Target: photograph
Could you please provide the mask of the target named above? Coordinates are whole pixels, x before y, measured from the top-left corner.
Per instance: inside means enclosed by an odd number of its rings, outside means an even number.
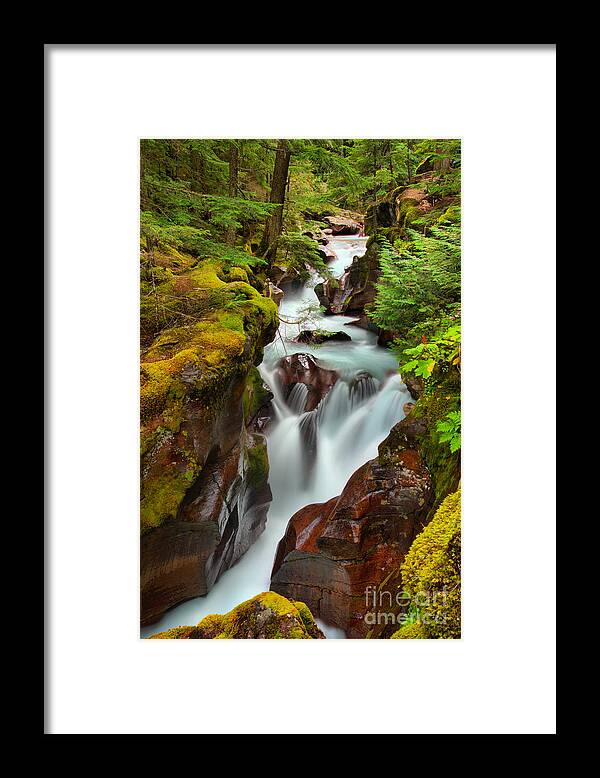
[[[141,449],[140,552],[142,637],[166,639],[347,638],[443,639],[460,637],[461,596],[460,383],[461,359],[461,139],[142,139],[140,146],[140,395]]]

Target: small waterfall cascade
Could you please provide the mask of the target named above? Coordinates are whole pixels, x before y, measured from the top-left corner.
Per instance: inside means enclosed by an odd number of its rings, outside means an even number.
[[[403,404],[412,400],[397,370],[397,361],[390,351],[377,345],[376,334],[351,324],[352,318],[345,316],[325,316],[318,312],[318,301],[313,287],[322,280],[315,272],[303,288],[293,291],[287,289],[280,305],[281,322],[277,338],[265,348],[263,361],[259,368],[264,381],[273,393],[273,415],[267,438],[270,467],[269,481],[273,495],[265,531],[240,560],[223,575],[207,595],[182,604],[167,612],[159,622],[142,630],[142,638],[174,626],[195,624],[207,614],[227,612],[241,602],[269,588],[271,571],[277,546],[292,515],[306,504],[325,501],[340,493],[354,470],[377,455],[378,445],[384,440],[393,425],[404,417]],[[320,367],[337,371],[340,377],[314,410],[304,411],[309,390],[304,383],[295,383],[287,395],[280,383],[278,368],[282,358],[295,353],[309,353]],[[339,278],[355,257],[366,252],[366,237],[345,236],[332,238],[328,245],[337,255],[328,268]],[[303,329],[342,330],[350,335],[351,341],[330,341],[313,346],[293,341]],[[328,638],[344,638],[342,630],[318,622]]]

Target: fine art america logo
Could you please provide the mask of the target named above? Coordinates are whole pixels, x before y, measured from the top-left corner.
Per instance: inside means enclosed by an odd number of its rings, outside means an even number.
[[[430,591],[421,591],[412,596],[407,591],[400,591],[378,590],[374,585],[368,585],[365,590],[365,603],[367,610],[364,615],[364,621],[369,626],[379,626],[396,625],[400,626],[418,621],[424,624],[442,624],[447,622],[446,608],[447,594],[445,589]],[[435,616],[429,615],[433,611]]]

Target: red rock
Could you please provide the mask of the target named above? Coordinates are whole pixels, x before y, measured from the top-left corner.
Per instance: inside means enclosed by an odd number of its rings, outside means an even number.
[[[413,449],[395,450],[392,456],[383,442],[379,457],[368,462],[353,474],[340,496],[321,504],[314,504],[304,507],[291,518],[277,551],[271,579],[271,589],[287,597],[305,602],[316,617],[345,630],[349,638],[364,638],[370,628],[364,616],[374,608],[367,601],[368,587],[376,587],[399,568],[415,536],[423,527],[432,504],[433,497],[430,474],[417,451]]]
[[[277,369],[277,379],[280,383],[284,397],[288,397],[290,392],[295,384],[301,383],[307,386],[308,392],[307,400],[304,409],[306,411],[314,410],[339,378],[339,373],[319,366],[313,357],[307,354],[293,354],[282,359]]]

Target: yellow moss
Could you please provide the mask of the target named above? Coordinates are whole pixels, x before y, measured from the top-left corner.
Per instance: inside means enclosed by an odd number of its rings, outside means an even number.
[[[391,637],[391,639],[428,639],[429,636],[425,627],[421,622],[417,622],[409,624],[403,626],[394,633]]]
[[[155,475],[145,480],[143,494],[140,504],[141,533],[143,534],[175,518],[180,504],[187,491],[201,470],[190,457],[185,461],[166,469],[159,475]]]
[[[315,629],[318,629],[317,625],[311,612],[307,605],[305,603],[298,601],[294,601],[294,605],[298,611],[299,614],[307,630],[310,632]]]
[[[197,627],[192,627],[185,626],[181,627],[176,627],[151,636],[149,639],[196,639],[199,637]]]
[[[229,282],[236,281],[248,282],[249,280],[248,271],[242,267],[234,266],[227,270],[224,274],[224,280]]]
[[[222,279],[223,270],[217,262],[202,261],[195,267],[163,284],[158,291],[168,306],[170,319],[178,317],[186,323],[164,329],[144,352],[141,365],[140,398],[142,424],[141,445],[143,458],[152,457],[164,432],[179,433],[185,404],[190,397],[200,401],[211,412],[222,406],[233,386],[239,386],[260,358],[263,345],[274,337],[278,323],[277,306],[250,285],[246,271],[234,274],[239,280],[228,282]],[[179,464],[157,476],[149,466],[143,471],[142,486],[142,531],[156,527],[174,517],[185,493],[201,469],[192,450],[185,452],[178,441],[175,449],[180,453]],[[147,310],[152,311],[152,299],[145,300]]]
[[[183,392],[183,386],[179,378],[183,369],[188,366],[198,364],[198,357],[196,351],[190,348],[184,348],[168,359],[152,362],[144,362],[141,366],[141,387],[140,398],[142,419],[153,413],[159,413],[163,408],[169,394],[176,396],[181,396]]]
[[[415,539],[402,565],[402,574],[403,586],[416,603],[429,635],[434,638],[460,638],[461,602],[460,587],[461,524],[460,509],[461,493],[460,489],[448,496],[441,504],[432,520]]]
[[[223,326],[221,322],[208,320],[187,327],[164,330],[147,352],[141,366],[141,414],[142,420],[163,411],[170,400],[180,400],[189,387],[195,383],[199,385],[209,383],[214,376],[214,369],[227,365],[233,368],[237,366],[236,361],[244,352],[246,339],[244,333],[227,326]],[[185,381],[182,380],[182,373],[187,369],[192,369]]]
[[[158,638],[244,639],[251,638],[282,639],[310,639],[322,637],[307,606],[302,602],[294,603],[274,592],[269,591],[260,594],[240,604],[225,615],[211,614],[200,621],[196,627],[182,627],[157,634],[151,637]]]

